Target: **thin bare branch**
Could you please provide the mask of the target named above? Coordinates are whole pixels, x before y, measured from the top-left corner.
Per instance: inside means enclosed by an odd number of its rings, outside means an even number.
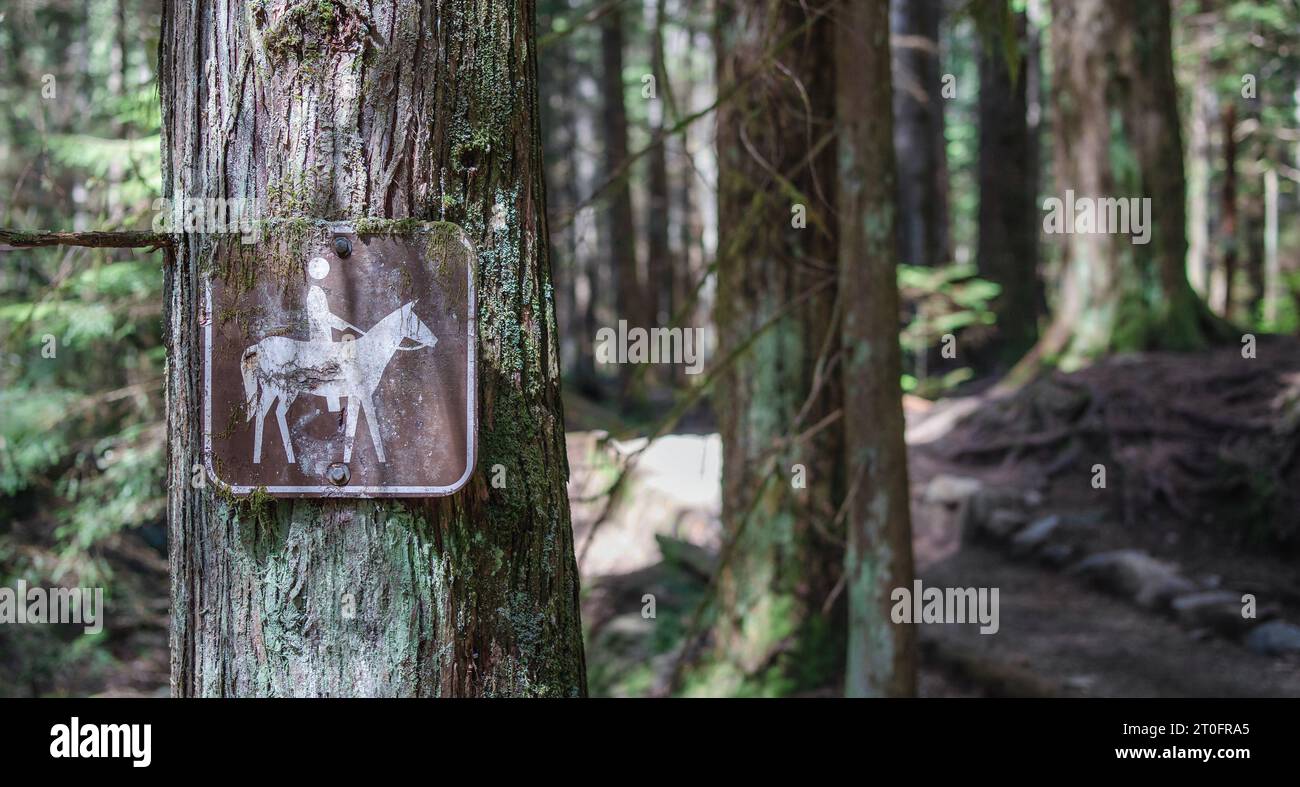
[[[150,251],[173,246],[174,242],[170,234],[137,231],[91,232],[64,232],[46,231],[28,232],[0,229],[0,251],[8,251],[19,248],[55,246],[69,246],[103,248],[145,248]]]

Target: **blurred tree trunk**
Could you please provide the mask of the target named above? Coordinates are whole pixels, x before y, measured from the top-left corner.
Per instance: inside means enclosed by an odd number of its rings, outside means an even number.
[[[687,149],[684,138],[678,150],[679,166],[675,168],[673,181],[675,200],[678,206],[678,223],[676,227],[677,249],[671,269],[671,287],[668,313],[679,325],[698,327],[694,287],[697,270],[701,267],[699,247],[703,230],[703,222],[695,206],[694,185],[695,174],[687,157]],[[691,382],[684,365],[674,366],[673,377],[676,385],[683,388]]]
[[[895,120],[893,142],[897,152],[898,182],[898,253],[903,262],[916,265],[939,265],[949,260],[948,182],[939,40],[942,0],[904,0],[893,4],[890,20],[893,37],[893,73],[896,81],[892,100]]]
[[[1279,317],[1283,292],[1283,285],[1279,255],[1279,179],[1276,167],[1269,167],[1264,173],[1264,289],[1263,316],[1266,323],[1270,328],[1274,328]]]
[[[645,298],[638,276],[635,234],[629,173],[622,170],[628,159],[627,123],[623,76],[623,57],[624,37],[622,8],[615,3],[600,19],[602,117],[605,177],[618,177],[606,192],[607,206],[605,224],[610,267],[615,290],[616,320],[627,320],[630,325],[648,327]],[[634,369],[629,363],[619,366],[620,378],[625,386]]]
[[[659,325],[666,319],[662,313],[671,300],[672,269],[675,264],[670,255],[669,198],[670,186],[664,132],[668,117],[671,93],[666,71],[663,48],[664,0],[657,0],[650,22],[651,36],[651,71],[656,81],[656,97],[650,102],[649,111],[653,144],[647,156],[647,179],[646,183],[647,279],[644,295],[646,312],[650,319],[647,327]]]
[[[1021,44],[1017,73],[1014,78],[1005,53],[990,41],[979,42],[979,198],[977,262],[981,276],[1000,285],[1001,293],[993,305],[997,321],[999,363],[1012,364],[1032,347],[1037,337],[1038,305],[1042,299],[1037,250],[1040,224],[1037,200],[1038,150],[1036,130],[1030,128],[1027,95],[1032,59],[1038,58],[1024,14],[1017,14],[1016,22]]]
[[[1222,261],[1218,275],[1220,280],[1217,289],[1217,298],[1212,302],[1219,314],[1230,320],[1234,318],[1235,282],[1238,267],[1237,196],[1237,146],[1235,138],[1236,120],[1236,105],[1230,101],[1224,107],[1221,117],[1221,133],[1223,137],[1224,172],[1221,195],[1219,239],[1219,245],[1222,250]]]
[[[596,287],[580,254],[579,223],[574,216],[583,194],[578,158],[579,73],[572,46],[560,45],[547,49],[549,67],[540,71],[542,129],[545,144],[548,191],[548,211],[552,226],[562,227],[557,237],[552,237],[552,248],[559,250],[555,267],[558,321],[562,327],[560,333],[562,370],[575,388],[587,396],[595,398],[599,391],[595,370],[594,345],[595,328],[587,325],[586,302],[580,294],[580,283],[586,285],[586,300],[592,299]],[[570,12],[568,2],[552,2],[538,10],[550,11],[545,18],[550,19]]]
[[[1124,0],[1053,0],[1051,23],[1056,198],[1072,188],[1077,198],[1150,198],[1150,243],[1141,246],[1124,234],[1062,234],[1058,241],[1065,247],[1053,322],[1027,361],[1049,358],[1070,365],[1108,351],[1143,348],[1192,349],[1226,336],[1226,325],[1214,317],[1189,286],[1186,276],[1185,180],[1171,54],[1169,0],[1134,3]]]
[[[1207,297],[1210,290],[1210,250],[1209,227],[1210,223],[1209,198],[1213,151],[1210,129],[1215,114],[1216,98],[1214,86],[1216,75],[1212,65],[1211,56],[1217,34],[1214,10],[1215,0],[1200,0],[1199,13],[1188,18],[1188,24],[1194,26],[1195,32],[1191,37],[1196,63],[1192,88],[1188,178],[1189,233],[1188,268],[1189,282],[1195,291]]]
[[[1248,287],[1246,302],[1246,316],[1252,323],[1257,322],[1262,316],[1263,298],[1265,289],[1264,208],[1262,191],[1248,186],[1242,190],[1243,201],[1242,210],[1243,224],[1241,236],[1245,256],[1244,265]],[[1261,122],[1260,103],[1256,100],[1246,102],[1244,123],[1257,124]],[[1256,151],[1255,155],[1262,155],[1262,145]]]
[[[697,196],[698,181],[697,159],[708,158],[712,145],[694,141],[700,138],[711,139],[713,129],[697,124],[673,136],[670,149],[674,154],[670,159],[674,165],[671,181],[675,186],[677,210],[676,238],[677,253],[672,271],[673,280],[671,314],[685,326],[699,326],[701,319],[701,310],[695,290],[698,281],[704,277],[707,266],[705,247],[706,222],[705,209],[715,205],[703,196]],[[709,52],[708,24],[703,32],[692,27],[691,0],[678,5],[686,15],[681,24],[685,40],[676,39],[670,57],[673,62],[688,59],[698,46]],[[681,70],[681,78],[673,87],[670,109],[673,118],[693,110],[699,87],[694,77],[693,69],[686,68]],[[683,387],[691,382],[684,366],[676,366],[676,380]]]
[[[1265,275],[1263,235],[1264,229],[1262,202],[1259,195],[1254,195],[1245,203],[1242,238],[1246,254],[1244,267],[1249,285],[1246,297],[1246,315],[1251,322],[1258,320],[1262,312],[1263,296],[1265,288]]]
[[[594,357],[594,341],[600,326],[601,309],[611,300],[614,278],[601,249],[602,233],[598,208],[589,204],[573,216],[577,257],[586,286],[586,298],[581,304],[583,339],[585,346],[592,356],[589,371],[591,384],[586,394],[602,399],[603,393]],[[600,168],[593,154],[584,154],[580,146],[575,152],[576,178],[580,194],[590,194],[601,180]],[[582,101],[574,101],[574,114],[576,140],[595,139],[600,124],[598,114],[592,106]],[[592,79],[592,88],[595,93],[596,80]]]
[[[650,112],[652,129],[657,142],[649,154],[649,175],[646,179],[646,190],[649,195],[649,214],[646,221],[649,242],[650,258],[645,265],[649,280],[646,287],[650,313],[658,324],[672,299],[672,269],[675,264],[669,244],[668,207],[668,144],[663,132],[669,124],[669,118],[676,118],[672,98],[672,83],[668,81],[668,68],[663,49],[664,0],[655,0],[654,17],[651,23],[650,64],[658,91]]]
[[[891,622],[892,589],[911,586],[913,575],[907,461],[901,402],[900,310],[896,276],[894,158],[892,146],[888,0],[844,0],[836,14],[835,71],[837,93],[840,292],[844,294],[841,340],[846,351],[843,372],[844,441],[847,447],[848,519],[844,579],[849,616],[846,694],[850,696],[910,696],[916,691],[916,640],[913,626]]]
[[[715,633],[717,661],[712,691],[723,693],[786,693],[829,685],[841,675],[844,653],[844,605],[832,603],[834,585],[842,571],[843,539],[831,529],[843,494],[841,429],[836,421],[840,408],[834,311],[834,147],[826,143],[834,119],[833,24],[826,12],[834,0],[734,1],[719,3],[717,20],[718,84],[731,85],[755,73],[717,113],[719,240],[716,313],[721,359],[740,351],[734,363],[722,373],[715,399],[723,442],[723,521],[732,546],[719,578],[719,617]],[[792,209],[807,213],[806,228],[795,228]],[[784,43],[777,68],[770,57]]]
[[[160,49],[164,193],[170,197],[257,198],[270,216],[440,218],[460,223],[478,246],[480,467],[505,466],[506,488],[493,488],[482,471],[453,497],[435,499],[236,502],[190,483],[201,461],[200,276],[212,250],[202,235],[184,236],[166,264],[172,690],[175,695],[584,695],[585,669],[566,483],[566,465],[541,161],[533,7],[527,0],[378,0],[363,6],[296,2],[266,10],[220,0],[214,5],[166,0]]]

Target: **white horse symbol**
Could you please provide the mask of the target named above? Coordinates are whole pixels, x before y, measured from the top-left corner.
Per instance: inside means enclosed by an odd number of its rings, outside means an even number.
[[[433,347],[438,340],[413,311],[415,300],[390,313],[359,339],[340,341],[301,341],[279,336],[265,338],[244,350],[241,366],[248,419],[256,418],[252,463],[260,464],[264,419],[278,399],[276,414],[288,464],[296,462],[285,415],[298,395],[313,394],[334,401],[346,396],[347,404],[344,462],[350,461],[359,411],[364,411],[372,441],[379,463],[386,462],[373,397],[387,365],[397,350],[414,350]],[[401,347],[407,338],[417,343],[417,347]]]

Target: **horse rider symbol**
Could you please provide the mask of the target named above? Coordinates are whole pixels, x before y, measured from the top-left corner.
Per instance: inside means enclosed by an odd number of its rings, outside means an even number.
[[[414,312],[415,301],[409,302],[383,317],[367,333],[330,312],[325,292],[314,283],[308,291],[307,306],[310,340],[301,341],[282,336],[269,336],[244,350],[241,367],[248,419],[256,419],[252,462],[260,464],[264,421],[273,404],[288,464],[296,463],[286,416],[291,405],[302,393],[324,397],[329,411],[338,412],[343,396],[348,400],[345,427],[344,462],[350,461],[359,414],[364,413],[378,462],[386,462],[373,396],[384,372],[396,351],[433,348],[438,340]],[[319,256],[308,263],[308,274],[317,282],[329,274],[329,263]],[[334,342],[332,330],[355,331],[361,338]],[[416,346],[401,346],[409,339]]]

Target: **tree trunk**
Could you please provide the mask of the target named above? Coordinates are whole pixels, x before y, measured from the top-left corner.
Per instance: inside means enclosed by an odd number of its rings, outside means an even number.
[[[1236,120],[1236,105],[1228,102],[1222,113],[1222,126],[1224,161],[1224,174],[1221,197],[1220,245],[1222,249],[1221,282],[1219,298],[1216,304],[1218,313],[1229,320],[1233,319],[1235,294],[1234,287],[1238,267],[1237,196],[1237,146],[1235,138]]]
[[[1264,173],[1264,211],[1265,215],[1264,246],[1264,278],[1263,319],[1269,329],[1275,330],[1280,311],[1283,288],[1279,255],[1279,180],[1276,168],[1269,167]]]
[[[712,128],[700,122],[672,137],[672,161],[675,165],[669,182],[675,185],[677,253],[672,271],[672,314],[683,326],[698,326],[707,321],[706,309],[696,291],[696,284],[704,278],[712,255],[706,251],[706,227],[717,226],[710,214],[717,203],[700,193],[709,191],[700,181],[701,171],[710,168],[713,162]],[[702,50],[706,57],[712,55],[713,39],[707,34],[712,23],[706,23],[705,31],[697,31],[692,25],[691,3],[687,1],[677,5],[685,12],[683,36],[672,40],[673,48],[669,56],[675,62],[691,57],[693,52]],[[678,107],[675,117],[696,111],[699,88],[693,68],[682,69],[679,81],[673,85],[673,104]],[[690,385],[693,376],[686,374],[685,364],[674,366],[678,386]],[[707,85],[716,87],[710,73]]]
[[[1216,32],[1217,17],[1214,13],[1214,0],[1200,0],[1199,13],[1188,18],[1187,23],[1196,29],[1191,37],[1196,65],[1192,88],[1188,172],[1189,244],[1188,263],[1189,282],[1196,292],[1207,296],[1210,290],[1210,239],[1209,235],[1210,213],[1210,186],[1213,151],[1210,129],[1216,106],[1215,85],[1216,75],[1212,66],[1211,58]]]
[[[562,366],[566,379],[585,396],[598,398],[599,388],[595,370],[594,347],[595,326],[587,324],[588,305],[595,294],[594,282],[590,280],[580,241],[581,226],[574,215],[582,199],[584,178],[579,165],[579,114],[581,110],[577,86],[580,68],[571,45],[552,46],[546,53],[549,68],[540,71],[542,121],[548,188],[548,213],[552,226],[562,226],[558,236],[551,239],[555,260],[556,295]],[[544,23],[548,17],[543,12],[550,9],[550,17],[572,13],[567,2],[553,2],[539,7],[539,21]],[[580,293],[580,283],[586,286]]]
[[[939,40],[942,0],[905,0],[894,4],[890,20],[894,39],[893,73],[897,82],[892,100],[895,123],[893,142],[897,152],[898,182],[898,253],[904,262],[916,265],[940,265],[950,258],[947,197],[947,166]]]
[[[607,206],[605,224],[609,263],[615,290],[616,320],[628,320],[630,325],[648,327],[642,290],[638,276],[635,235],[629,173],[623,171],[628,157],[627,123],[623,79],[623,15],[620,5],[615,5],[601,18],[600,39],[602,60],[601,89],[603,103],[602,116],[606,177],[615,177],[617,173],[622,173],[606,192]],[[633,371],[632,365],[624,364],[619,367],[621,384],[626,387]]]
[[[652,32],[651,51],[651,69],[656,81],[657,93],[649,108],[654,144],[647,156],[646,206],[647,256],[647,278],[644,296],[646,311],[652,322],[646,327],[658,325],[664,320],[663,309],[671,300],[671,272],[674,261],[670,258],[669,189],[666,144],[664,133],[667,122],[670,92],[663,49],[664,2],[657,0],[650,22]]]
[[[835,72],[837,96],[840,290],[844,295],[841,340],[846,350],[843,372],[844,441],[850,448],[844,459],[848,469],[848,520],[844,578],[849,620],[845,693],[850,696],[909,696],[916,691],[916,640],[913,626],[891,622],[892,589],[911,586],[913,576],[907,464],[900,391],[901,355],[898,338],[900,309],[896,278],[894,154],[892,144],[888,1],[884,0],[846,0],[838,7]]]
[[[1022,53],[1015,80],[1002,49],[981,41],[979,53],[979,200],[977,261],[981,276],[1000,285],[1002,291],[993,306],[997,321],[999,362],[1010,365],[1024,355],[1036,342],[1038,309],[1041,298],[1041,283],[1038,276],[1037,138],[1030,126],[1026,92],[1030,72],[1029,47]],[[1016,16],[1022,42],[1028,39],[1026,19],[1023,14]]]
[[[1262,315],[1265,286],[1265,271],[1263,234],[1264,226],[1264,208],[1262,191],[1248,186],[1241,190],[1243,199],[1242,210],[1242,230],[1240,235],[1244,257],[1244,267],[1248,286],[1245,301],[1245,312],[1251,322],[1257,324]],[[1261,122],[1261,113],[1258,101],[1248,101],[1246,105],[1244,123],[1257,124]]]
[[[1107,351],[1147,348],[1192,349],[1225,335],[1225,327],[1194,294],[1186,279],[1185,181],[1171,55],[1169,0],[1133,3],[1128,0],[1054,0],[1051,21],[1055,154],[1058,199],[1068,189],[1085,198],[1150,198],[1150,243],[1136,245],[1128,234],[1062,234],[1063,264],[1054,320],[1029,359],[1053,358],[1068,367]]]
[[[170,565],[172,574],[172,690],[175,695],[403,695],[584,695],[585,673],[570,519],[539,134],[533,8],[528,0],[379,0],[359,6],[335,0],[291,1],[287,6],[166,0],[160,50],[164,193],[171,197],[239,197],[259,200],[270,216],[441,218],[461,224],[478,247],[480,471],[457,495],[441,499],[236,502],[190,484],[201,459],[200,274],[212,251],[200,235],[183,236],[167,264]],[[489,467],[505,468],[505,488],[488,484]]]
[[[833,146],[813,144],[831,130],[834,94],[830,0],[738,2],[718,5],[718,84],[731,85],[756,73],[717,113],[719,239],[716,314],[720,357],[741,353],[719,380],[716,400],[723,443],[723,521],[731,546],[720,576],[716,659],[711,693],[785,693],[825,686],[837,680],[843,667],[843,604],[825,610],[842,567],[842,545],[831,529],[843,490],[839,424],[816,430],[802,442],[793,438],[838,414],[840,394],[835,376]],[[807,210],[806,229],[792,226],[795,205]],[[781,70],[768,58],[785,41],[779,56]]]

